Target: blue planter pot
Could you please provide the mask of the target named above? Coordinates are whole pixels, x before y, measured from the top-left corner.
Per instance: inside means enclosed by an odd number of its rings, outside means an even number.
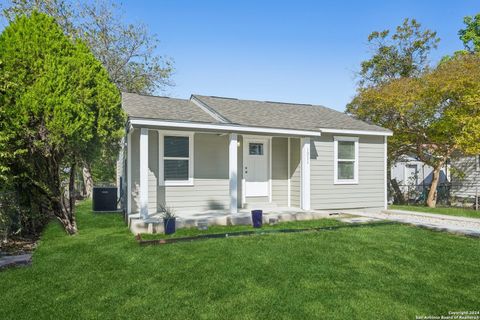
[[[176,219],[177,218],[167,218],[169,219],[164,219],[164,232],[166,235],[175,233],[176,229],[175,225]]]
[[[262,226],[262,220],[263,211],[261,210],[253,210],[251,211],[252,217],[252,223],[254,228],[261,228]]]

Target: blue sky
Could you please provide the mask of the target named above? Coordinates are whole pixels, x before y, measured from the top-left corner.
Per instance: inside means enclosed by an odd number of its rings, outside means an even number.
[[[416,18],[424,26],[437,31],[441,41],[438,49],[432,54],[432,62],[436,62],[442,56],[462,48],[456,32],[463,26],[463,17],[480,12],[480,2],[471,0],[403,1],[398,0],[368,1],[236,1],[128,0],[122,1],[127,20],[133,22],[142,21],[162,40],[157,52],[173,58],[175,62],[174,87],[168,88],[164,94],[174,97],[187,98],[193,93],[251,99],[321,104],[342,111],[355,93],[355,72],[359,70],[360,62],[368,57],[367,36],[371,31],[396,27],[406,17]]]
[[[456,32],[463,26],[463,17],[480,12],[480,2],[471,1],[301,1],[144,1],[135,0],[122,3],[129,19],[133,21],[143,21],[161,38],[160,53],[173,57],[176,70],[173,79],[176,85],[165,92],[173,97],[187,98],[193,93],[251,99],[321,104],[343,111],[346,105],[355,93],[355,73],[358,69],[361,61],[368,57],[367,36],[371,31],[393,28],[402,22],[405,17],[414,17],[424,26],[437,31],[441,41],[438,49],[432,54],[432,62],[438,61],[440,57],[462,48]]]

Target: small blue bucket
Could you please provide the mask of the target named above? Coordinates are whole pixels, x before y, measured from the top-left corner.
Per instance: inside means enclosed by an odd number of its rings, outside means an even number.
[[[263,211],[261,210],[253,210],[251,211],[252,217],[252,223],[254,228],[261,228],[262,226],[262,219]]]
[[[172,218],[164,219],[164,233],[167,235],[175,233],[176,227],[176,218],[174,217]]]

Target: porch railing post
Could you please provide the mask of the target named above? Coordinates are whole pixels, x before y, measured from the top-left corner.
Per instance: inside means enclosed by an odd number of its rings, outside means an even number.
[[[236,133],[231,133],[229,137],[229,180],[230,202],[230,213],[238,213],[238,207],[237,203],[238,195],[237,180],[238,176],[237,171],[237,157],[238,147],[237,145],[238,137]]]

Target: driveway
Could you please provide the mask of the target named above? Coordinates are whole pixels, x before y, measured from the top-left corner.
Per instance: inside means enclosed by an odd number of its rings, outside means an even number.
[[[354,211],[347,213],[372,219],[378,219],[396,221],[437,230],[466,235],[480,237],[480,219],[454,216],[426,213],[413,211],[395,210],[384,210],[379,213]]]

